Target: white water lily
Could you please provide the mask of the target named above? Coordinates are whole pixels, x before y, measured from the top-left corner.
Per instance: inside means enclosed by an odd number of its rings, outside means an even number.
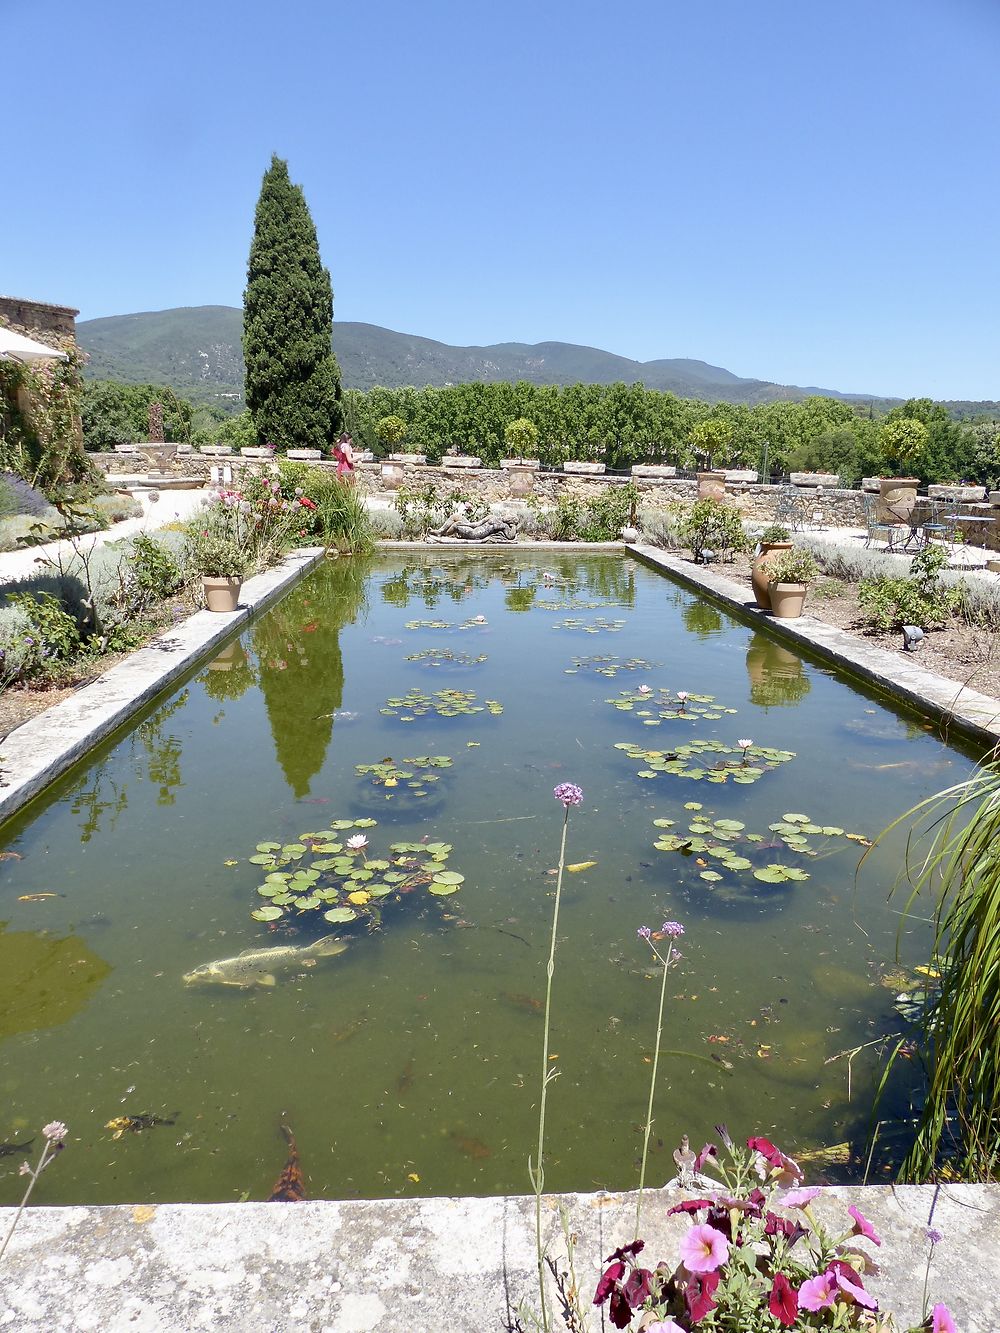
[[[348,838],[345,845],[351,851],[362,851],[368,846],[369,840],[364,834],[355,834]]]

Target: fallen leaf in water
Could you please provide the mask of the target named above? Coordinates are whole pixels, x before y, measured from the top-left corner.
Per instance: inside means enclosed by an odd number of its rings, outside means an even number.
[[[0,852],[0,861],[13,860],[19,860],[23,859],[23,855],[15,851],[8,850]]]
[[[597,865],[596,861],[591,860],[572,864],[566,866],[566,870],[570,873],[577,873],[593,867]]]
[[[38,892],[19,896],[18,902],[38,902],[50,898],[54,898],[60,896],[52,892]]]
[[[415,1172],[410,1172],[412,1173],[408,1173],[407,1179],[415,1183],[420,1183],[420,1178],[419,1174]]]
[[[228,867],[235,866],[239,864],[238,860],[232,859],[228,859],[224,861],[224,865]]]
[[[470,741],[466,743],[467,748],[479,748],[480,742]]]

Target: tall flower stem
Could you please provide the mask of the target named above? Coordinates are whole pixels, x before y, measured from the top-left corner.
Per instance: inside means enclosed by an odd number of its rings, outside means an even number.
[[[536,1250],[542,1329],[547,1333],[549,1327],[544,1278],[544,1254],[542,1240],[542,1195],[544,1184],[544,1142],[547,1090],[549,1082],[557,1076],[558,1070],[549,1070],[549,1046],[552,985],[563,877],[570,805],[580,803],[582,796],[580,789],[569,784],[561,784],[553,794],[564,804],[564,813],[552,923],[550,950],[546,972],[546,987],[537,1151],[533,1167],[529,1160],[529,1173],[535,1192]]]
[[[662,1036],[662,1026],[667,975],[672,955],[672,944],[668,944],[667,955],[664,959],[651,940],[647,940],[653,953],[662,965],[662,975],[658,1014],[656,1040],[653,1055],[647,1114],[644,1129],[644,1137],[641,1161],[636,1213],[634,1239],[638,1239],[640,1226],[641,1210],[648,1153],[648,1146],[651,1132],[653,1107],[658,1065],[658,1059]]]
[[[33,1170],[27,1162],[21,1167],[21,1174],[30,1176],[27,1187],[0,1248],[0,1260],[2,1260],[37,1181],[42,1172],[52,1159],[62,1149],[62,1141],[66,1134],[66,1127],[60,1122],[53,1122],[42,1129],[45,1140],[37,1166]]]

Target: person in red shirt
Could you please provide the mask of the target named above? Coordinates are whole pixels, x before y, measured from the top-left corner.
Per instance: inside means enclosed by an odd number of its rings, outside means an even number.
[[[337,462],[337,477],[346,484],[354,484],[355,478],[355,471],[353,447],[353,442],[349,433],[345,432],[337,439],[332,451],[333,455]]]

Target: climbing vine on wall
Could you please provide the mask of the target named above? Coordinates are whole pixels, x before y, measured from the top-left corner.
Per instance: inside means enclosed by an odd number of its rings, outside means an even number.
[[[91,479],[91,466],[84,455],[80,419],[83,388],[82,369],[84,354],[73,342],[63,344],[67,361],[44,361],[29,365],[14,360],[0,359],[0,468],[14,472],[47,493],[54,493],[69,485]]]

